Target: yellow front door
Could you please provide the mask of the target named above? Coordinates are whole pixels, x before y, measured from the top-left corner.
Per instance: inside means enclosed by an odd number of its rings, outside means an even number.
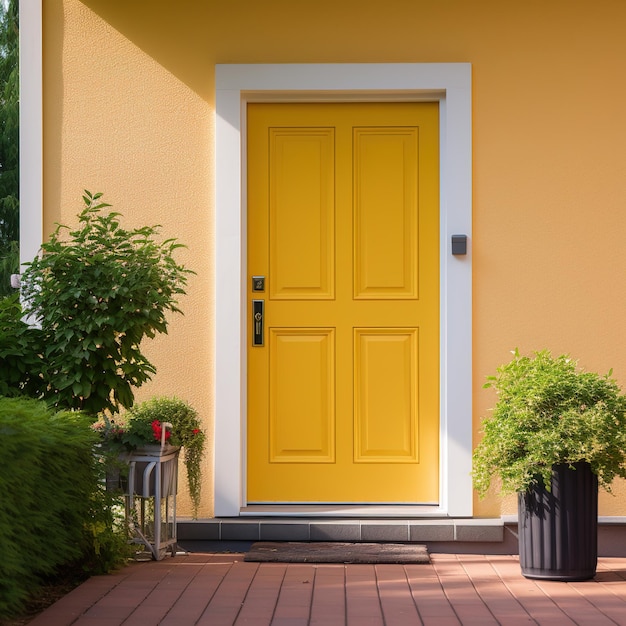
[[[439,258],[438,103],[375,103],[277,104],[248,104],[247,166],[248,248],[248,345],[247,502],[256,503],[436,503],[439,497]]]

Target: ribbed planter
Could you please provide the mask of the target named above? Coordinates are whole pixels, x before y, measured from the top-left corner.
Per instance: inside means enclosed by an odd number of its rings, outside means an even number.
[[[593,578],[596,572],[597,560],[598,482],[588,463],[582,462],[574,465],[572,470],[567,464],[553,466],[551,489],[549,493],[543,484],[530,491],[518,494],[519,555],[522,573],[525,577],[565,581],[578,581]]]

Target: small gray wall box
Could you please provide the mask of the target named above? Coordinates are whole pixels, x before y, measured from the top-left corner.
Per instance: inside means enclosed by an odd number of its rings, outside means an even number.
[[[467,235],[452,235],[451,242],[451,251],[453,255],[467,255]]]

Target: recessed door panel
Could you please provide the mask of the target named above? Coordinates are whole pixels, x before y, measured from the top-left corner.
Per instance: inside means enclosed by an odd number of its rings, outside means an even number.
[[[419,437],[418,428],[418,329],[356,329],[354,339],[355,352],[354,359],[355,391],[354,421],[355,443],[355,462],[395,463],[418,462],[417,443]]]
[[[355,298],[380,299],[395,299],[418,298],[417,284],[419,255],[417,250],[418,234],[418,150],[419,144],[418,127],[406,128],[354,128],[354,195],[355,257],[354,268]]]
[[[335,461],[334,350],[334,331],[330,329],[271,329],[270,334],[270,384],[269,409],[270,463],[329,463]]]
[[[334,297],[334,172],[334,128],[269,128],[269,168],[270,274],[272,278],[270,285],[271,297],[275,299],[329,299]]]

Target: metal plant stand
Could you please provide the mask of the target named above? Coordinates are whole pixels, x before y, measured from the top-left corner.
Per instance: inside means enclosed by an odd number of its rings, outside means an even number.
[[[151,446],[136,450],[128,458],[129,471],[126,498],[126,515],[132,535],[131,542],[145,546],[150,552],[154,560],[160,560],[169,552],[175,557],[177,549],[176,518],[176,504],[179,448],[165,445],[163,440],[161,446]]]

